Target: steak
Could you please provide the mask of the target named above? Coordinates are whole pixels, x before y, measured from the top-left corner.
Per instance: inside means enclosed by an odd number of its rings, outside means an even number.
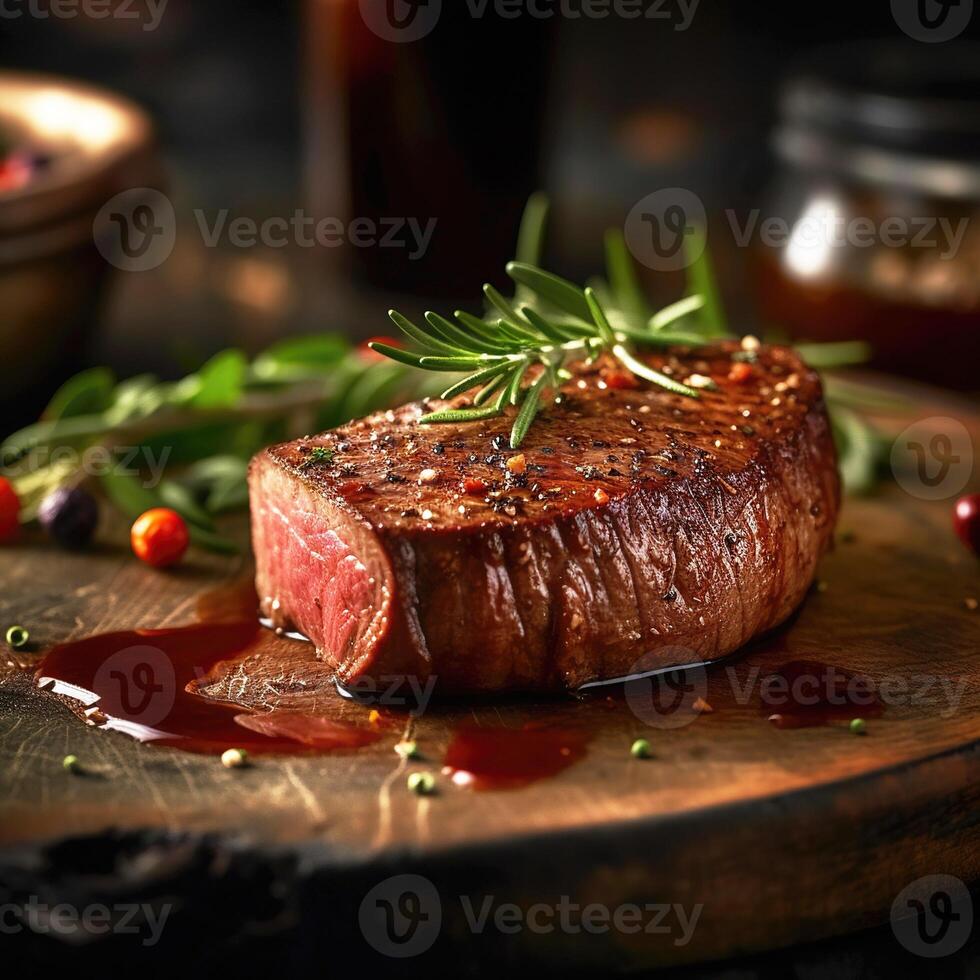
[[[650,366],[702,388],[698,400],[639,383],[611,359],[577,366],[555,400],[542,409],[518,452],[508,448],[514,409],[501,417],[463,424],[418,424],[419,416],[448,404],[428,399],[262,451],[251,462],[249,478],[257,585],[263,612],[277,626],[306,634],[345,685],[396,677],[435,678],[438,692],[559,691],[630,674],[641,656],[646,669],[720,658],[785,620],[800,603],[831,540],[840,499],[835,455],[819,377],[789,348],[772,346],[746,351],[733,341],[644,355]]]

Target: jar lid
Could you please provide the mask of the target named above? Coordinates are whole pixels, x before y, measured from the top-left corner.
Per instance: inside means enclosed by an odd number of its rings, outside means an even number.
[[[975,187],[980,171],[980,44],[967,41],[935,45],[892,41],[848,44],[816,49],[784,84],[780,101],[781,124],[775,138],[779,154],[795,162],[854,171],[865,177],[889,180],[907,176],[909,183],[934,182],[932,168],[942,167],[944,176],[936,192],[947,193]]]

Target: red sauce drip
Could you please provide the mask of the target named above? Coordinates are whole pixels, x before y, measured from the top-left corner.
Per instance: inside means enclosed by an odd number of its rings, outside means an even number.
[[[870,718],[881,716],[885,708],[876,692],[873,680],[867,676],[857,675],[838,667],[813,660],[800,659],[785,663],[763,679],[761,709],[777,728],[790,729],[819,726],[837,722],[845,722],[857,717]]]
[[[88,721],[110,730],[121,731],[143,742],[201,753],[220,753],[233,746],[255,754],[299,754],[358,748],[376,741],[381,735],[375,731],[316,715],[293,711],[252,712],[232,703],[212,700],[191,692],[188,687],[223,661],[239,659],[258,643],[264,632],[255,617],[255,596],[239,589],[202,598],[202,612],[213,621],[177,628],[132,630],[97,635],[51,648],[37,669],[38,686],[72,700]]]
[[[444,767],[455,783],[478,790],[500,790],[517,789],[537,781],[554,776],[585,757],[589,735],[576,729],[529,723],[518,729],[490,726],[467,725],[458,727],[444,757]]]

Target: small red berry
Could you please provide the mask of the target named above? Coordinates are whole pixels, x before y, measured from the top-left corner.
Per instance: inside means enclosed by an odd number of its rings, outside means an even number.
[[[182,558],[188,546],[189,536],[186,524],[181,516],[169,508],[154,508],[143,513],[134,523],[131,530],[131,545],[134,552],[141,560],[152,566],[160,568],[174,564]]]
[[[5,541],[11,539],[17,531],[19,526],[18,518],[20,507],[20,501],[11,483],[6,478],[0,477],[0,541]]]
[[[954,529],[964,544],[980,557],[980,494],[972,494],[961,497],[955,504],[953,522]]]

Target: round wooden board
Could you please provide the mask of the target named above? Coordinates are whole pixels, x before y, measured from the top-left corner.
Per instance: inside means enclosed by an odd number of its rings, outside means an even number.
[[[322,756],[260,759],[249,768],[227,772],[212,758],[149,746],[86,727],[54,699],[33,689],[31,672],[6,667],[0,678],[0,896],[35,891],[48,896],[172,896],[178,909],[154,953],[158,964],[194,941],[207,918],[212,949],[246,949],[257,934],[296,953],[299,965],[327,961],[340,942],[369,962],[379,944],[365,941],[358,914],[367,891],[393,874],[421,874],[437,894],[442,924],[430,948],[398,967],[430,970],[434,964],[544,965],[608,971],[721,958],[839,935],[887,921],[894,897],[919,876],[944,872],[973,883],[980,878],[980,615],[967,600],[980,598],[977,562],[950,532],[951,500],[928,501],[893,484],[872,498],[846,501],[837,546],[822,565],[821,580],[791,625],[703,675],[710,713],[663,714],[648,724],[619,696],[433,705],[410,725],[425,758],[406,764],[391,751],[401,732],[393,729],[368,749]],[[153,573],[130,558],[118,533],[87,555],[56,554],[32,538],[5,550],[0,622],[25,622],[41,645],[98,632],[190,622],[198,595],[248,568],[242,561],[199,558],[174,574]],[[460,722],[519,727],[542,716],[589,732],[587,756],[555,777],[516,790],[473,792],[439,775],[444,751]],[[768,721],[760,682],[783,663],[802,658],[872,677],[887,705],[861,738],[840,723],[780,731]],[[690,942],[671,932],[474,930],[466,915],[489,896],[493,903],[599,903],[610,910],[628,903],[701,909]],[[980,420],[972,409],[917,388],[913,414],[889,420],[896,431],[913,419],[957,416],[979,442]],[[405,775],[425,768],[439,777],[439,793],[423,799],[406,791]],[[331,695],[317,709],[333,717],[364,722],[365,708]],[[308,658],[307,649],[269,635],[262,656]],[[67,775],[60,764],[68,751],[83,759],[88,776]],[[653,759],[631,759],[629,745],[641,735],[652,742]]]

